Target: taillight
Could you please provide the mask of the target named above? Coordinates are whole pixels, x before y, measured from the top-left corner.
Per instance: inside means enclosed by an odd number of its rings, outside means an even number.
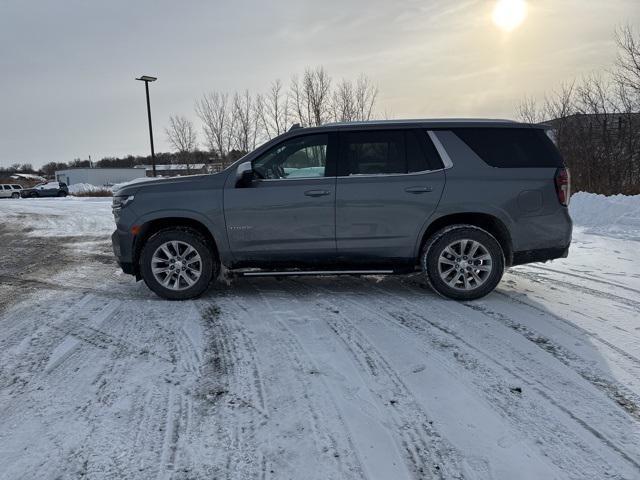
[[[570,198],[570,174],[568,168],[558,168],[556,172],[554,181],[559,202],[564,206],[568,206]]]

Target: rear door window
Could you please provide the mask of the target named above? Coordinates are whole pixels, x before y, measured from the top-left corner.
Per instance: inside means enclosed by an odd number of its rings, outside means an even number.
[[[555,167],[563,167],[563,161],[557,149],[542,129],[526,128],[459,128],[451,130],[470,147],[484,162],[493,167],[508,168]]]
[[[422,172],[422,171],[442,169],[443,165],[438,153],[433,144],[426,131],[422,130],[408,130],[406,133],[406,145],[408,173]]]
[[[407,173],[404,133],[402,130],[390,131],[383,131],[372,130],[368,131],[355,131],[340,133],[340,148],[341,156],[340,163],[342,168],[346,169],[345,175],[366,175],[389,174]]]
[[[348,131],[340,133],[340,151],[339,176],[361,175],[405,174],[433,170],[442,168],[442,163],[434,147],[424,130],[393,130],[387,131],[373,130],[365,131]]]
[[[3,185],[4,190],[11,190],[11,187],[8,185]]]

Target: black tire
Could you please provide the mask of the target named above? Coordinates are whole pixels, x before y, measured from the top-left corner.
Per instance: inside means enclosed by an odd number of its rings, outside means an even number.
[[[429,284],[434,291],[443,297],[456,300],[473,300],[483,297],[493,291],[500,281],[504,272],[505,264],[504,253],[500,244],[492,234],[478,227],[471,225],[452,225],[437,232],[427,241],[421,255],[421,266]],[[440,257],[448,246],[464,240],[471,240],[480,244],[490,256],[491,269],[478,286],[469,285],[468,289],[463,288],[463,285],[453,287],[442,278],[439,267]],[[451,268],[461,268],[460,273],[461,277],[457,277],[454,271],[449,281],[453,281],[454,276],[458,279],[455,284],[464,282],[464,286],[468,284],[465,275],[472,283],[476,283],[472,278],[470,273],[465,273],[464,267],[455,267]],[[470,268],[477,274],[482,274],[471,266],[466,269]],[[465,252],[460,252],[461,258]]]
[[[208,288],[212,280],[217,277],[219,270],[219,260],[207,243],[206,239],[196,231],[191,229],[173,228],[159,231],[148,239],[142,249],[139,263],[140,273],[147,286],[155,293],[162,298],[170,300],[184,300],[196,298],[204,293]],[[194,285],[180,290],[176,290],[163,286],[152,272],[152,257],[161,245],[171,241],[183,242],[194,248],[201,258],[201,273]]]
[[[66,197],[67,195],[68,194],[64,191],[60,191],[57,196],[60,197]]]
[[[20,198],[20,194],[16,192],[14,192],[13,194],[12,192],[11,198],[16,199]]]

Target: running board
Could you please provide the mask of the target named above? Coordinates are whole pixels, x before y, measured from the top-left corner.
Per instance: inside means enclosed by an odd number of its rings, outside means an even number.
[[[314,276],[337,275],[387,275],[395,273],[393,270],[323,270],[321,271],[250,271],[246,272],[238,271],[232,273],[243,276],[248,277],[279,276]]]

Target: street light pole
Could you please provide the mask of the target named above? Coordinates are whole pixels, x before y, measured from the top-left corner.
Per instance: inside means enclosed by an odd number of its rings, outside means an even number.
[[[139,78],[135,80],[144,81],[145,85],[148,119],[149,131],[152,161],[153,177],[156,177],[156,164],[154,147],[152,125],[151,112],[150,107],[149,88],[148,83],[154,81],[158,78],[144,75]]]

